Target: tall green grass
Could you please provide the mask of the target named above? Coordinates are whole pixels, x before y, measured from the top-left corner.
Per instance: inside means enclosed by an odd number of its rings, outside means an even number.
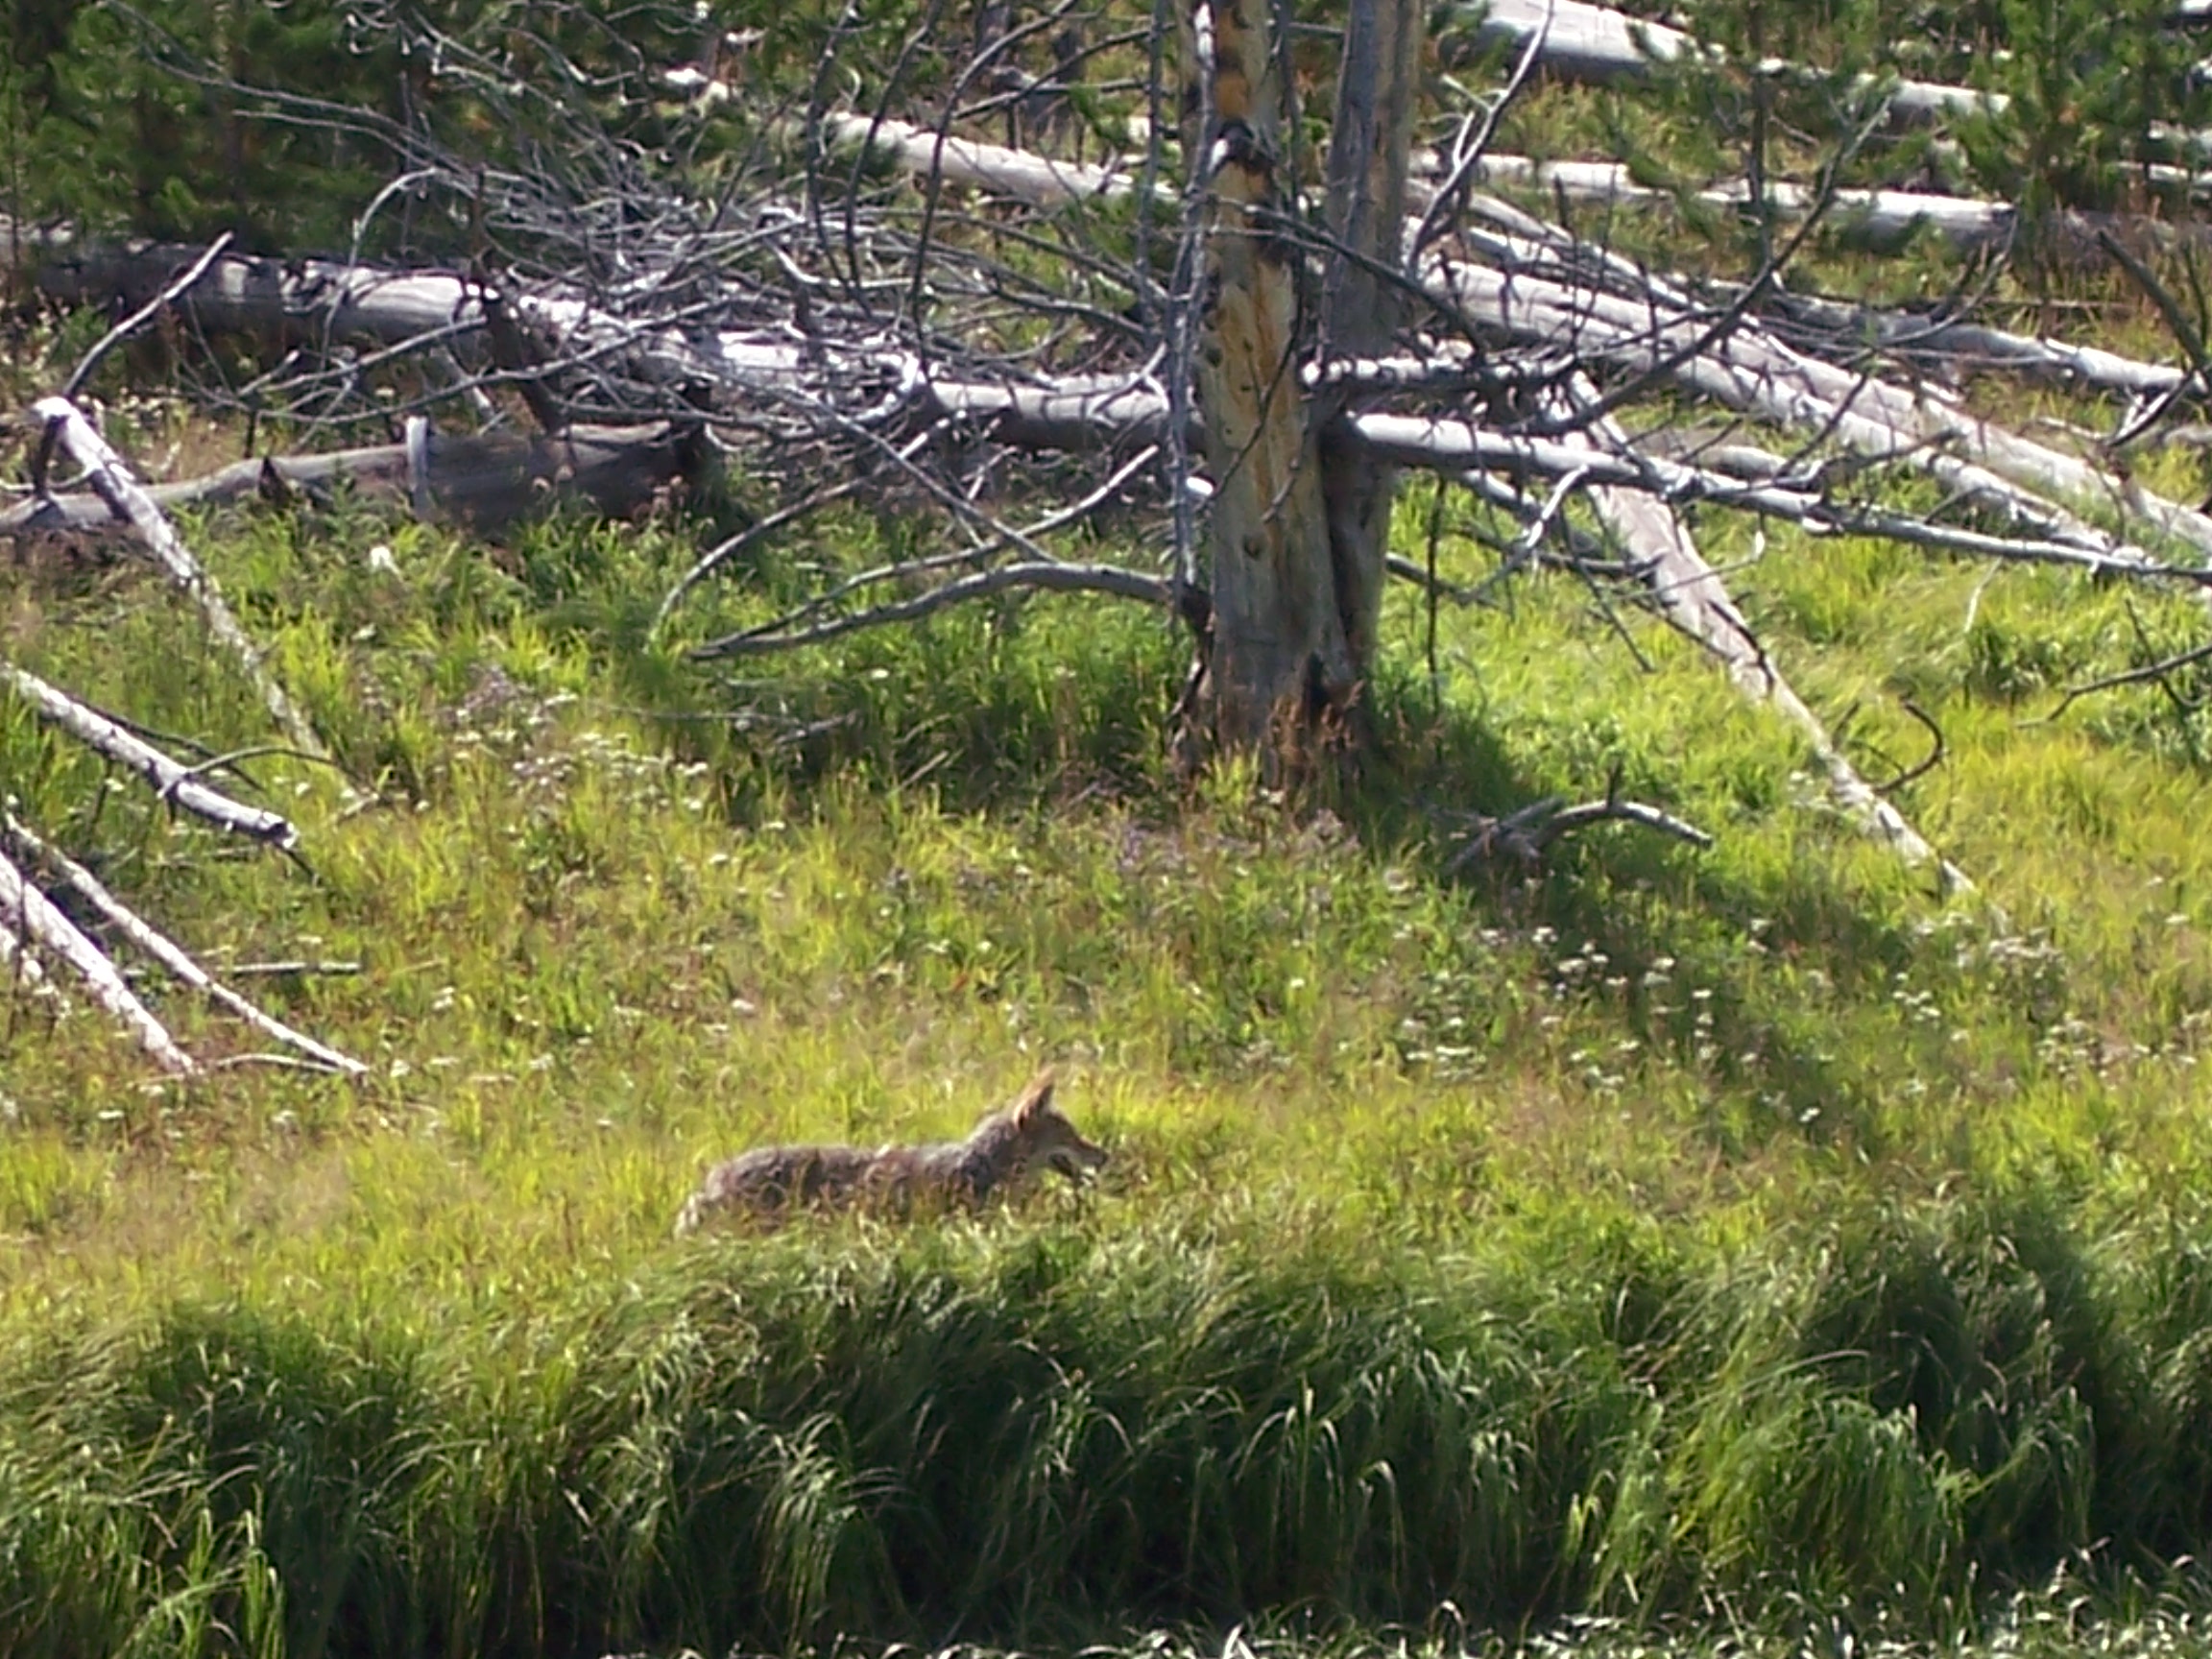
[[[864,1224],[710,1244],[670,1256],[572,1306],[396,1336],[373,1310],[339,1321],[252,1299],[179,1305],[142,1322],[17,1344],[0,1396],[0,1652],[594,1653],[621,1647],[779,1649],[844,1639],[1075,1641],[1147,1624],[1225,1625],[1262,1608],[1329,1627],[1455,1615],[1481,1629],[1527,1630],[1574,1613],[1661,1619],[1720,1604],[1974,1633],[1977,1586],[2031,1586],[2080,1563],[2156,1574],[2207,1532],[2202,1330],[2175,1324],[2167,1275],[2212,1245],[2203,1218],[2174,1218],[2115,1247],[2042,1197],[1853,1210],[1746,1250],[1704,1248],[1626,1220],[1507,1225],[1462,1251],[1428,1252],[1411,1233],[1354,1238],[1317,1214],[1287,1243],[1282,1214],[1208,1214],[1040,1228],[1005,1224],[884,1234]]]

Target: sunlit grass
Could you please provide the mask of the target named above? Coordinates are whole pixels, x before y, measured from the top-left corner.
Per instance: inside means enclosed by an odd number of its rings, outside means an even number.
[[[22,811],[210,962],[357,965],[242,984],[372,1068],[357,1085],[268,1065],[247,1031],[153,978],[143,986],[210,1076],[163,1082],[94,1009],[8,987],[0,1014],[0,1652],[570,1652],[975,1636],[1053,1644],[1264,1614],[1323,1634],[1404,1620],[1427,1641],[1503,1645],[1572,1615],[1597,1646],[1733,1640],[2011,1641],[2055,1603],[2008,1599],[2074,1568],[2122,1615],[2205,1544],[2208,1120],[2200,1064],[2212,999],[2204,717],[2150,686],[2058,705],[2067,688],[2191,642],[2194,602],[1707,517],[1697,528],[1778,661],[1871,779],[1905,772],[1943,732],[1944,762],[1894,797],[1979,886],[1947,899],[1837,815],[1799,735],[1741,699],[1690,643],[1569,576],[1528,573],[1436,621],[1400,587],[1372,706],[1382,752],[1329,808],[1272,798],[1239,768],[1184,781],[1165,758],[1186,646],[1158,617],[1110,603],[1016,603],[738,668],[691,663],[683,647],[771,614],[827,565],[873,563],[907,526],[839,518],[690,601],[657,642],[651,607],[694,552],[685,523],[538,526],[499,549],[347,510],[191,527],[347,774],[264,754],[235,786],[298,817],[303,864],[227,845],[0,705],[0,779]],[[1046,1064],[1113,1161],[1097,1190],[941,1229],[860,1221],[678,1245],[672,1217],[708,1161],[762,1142],[950,1137]],[[17,568],[5,610],[11,659],[212,754],[267,742],[256,701],[145,571],[45,551]],[[1526,866],[1455,868],[1468,814],[1603,792],[1613,780],[1712,831],[1707,853],[1607,825]],[[1494,559],[1448,514],[1437,556],[1455,582],[1489,575]],[[2182,1579],[2145,1650],[2181,1643],[2196,1593]],[[1429,504],[1412,490],[1401,540],[1425,555]]]

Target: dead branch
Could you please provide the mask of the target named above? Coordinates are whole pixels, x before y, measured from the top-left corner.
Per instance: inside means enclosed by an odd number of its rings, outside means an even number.
[[[1629,822],[1703,850],[1715,845],[1713,836],[1687,821],[1648,804],[1618,796],[1618,775],[1605,799],[1568,805],[1562,797],[1545,798],[1501,817],[1476,813],[1452,813],[1464,826],[1462,845],[1446,865],[1448,872],[1460,875],[1476,867],[1497,865],[1509,858],[1527,866],[1540,863],[1549,848],[1564,836],[1601,822]]]
[[[1806,358],[1746,321],[1734,334],[1674,367],[1675,378],[1730,405],[1783,422],[1830,432],[1862,453],[1918,466],[2038,539],[2076,546],[2117,565],[2142,562],[2141,551],[2008,477],[2018,473],[2038,488],[2109,503],[2212,554],[2212,519],[2085,464],[1980,421],[1924,390],[1918,394]],[[894,389],[879,408],[923,420],[950,419],[1014,447],[1086,448],[1118,442],[1160,441],[1169,398],[1158,380],[1126,374],[982,381],[923,367],[912,355],[876,345],[811,366],[802,347],[723,331],[700,347],[637,335],[629,343],[674,373],[685,368],[740,395],[812,397],[826,375],[854,388],[887,383]],[[1543,272],[1558,268],[1560,255],[1511,237],[1487,236],[1483,243],[1504,271],[1455,260],[1432,259],[1424,276],[1432,297],[1514,338],[1648,370],[1711,327],[1681,296],[1643,273],[1613,271],[1612,279],[1641,286],[1638,299],[1568,287]],[[332,320],[400,333],[419,323],[431,291],[443,287],[449,316],[467,319],[474,303],[459,280],[325,268]],[[266,288],[286,279],[228,259],[218,261],[201,288],[252,276]],[[589,316],[589,308],[551,300],[533,301],[544,325]],[[885,418],[879,414],[829,421],[871,427]],[[274,293],[263,303],[284,313]]]
[[[1586,0],[1484,0],[1481,18],[1473,35],[1479,43],[1500,41],[1517,45],[1541,33],[1543,67],[1558,78],[1603,84],[1645,80],[1657,66],[1689,60],[1718,66],[1727,61],[1725,54],[1677,29]],[[1979,113],[2001,115],[2011,107],[2008,95],[1956,84],[1902,79],[1890,83],[1863,75],[1854,89],[1863,94],[1880,93],[1888,117],[1915,124],[1950,121]],[[2212,135],[2152,121],[2145,136],[2183,159],[2200,154]],[[1748,72],[1810,82],[1822,78],[1818,67],[1770,61],[1741,66]],[[2188,169],[2156,163],[2145,169],[2153,183],[2188,180]]]
[[[9,930],[18,947],[35,943],[67,964],[79,974],[95,999],[125,1026],[164,1070],[180,1077],[197,1074],[200,1068],[128,987],[110,960],[34,884],[5,854],[0,854],[0,928]]]
[[[729,636],[693,647],[688,655],[701,660],[755,655],[821,643],[865,629],[916,620],[950,606],[1012,590],[1032,589],[1061,592],[1095,592],[1135,599],[1166,608],[1175,601],[1174,589],[1166,580],[1112,564],[1029,563],[1001,565],[945,584],[922,594],[806,628],[778,632],[779,623]]]
[[[198,604],[216,640],[228,650],[259,693],[266,709],[297,748],[327,760],[329,754],[311,725],[267,669],[264,652],[249,637],[228,606],[214,581],[133,479],[124,462],[69,400],[60,397],[38,400],[32,413],[45,426],[48,442],[56,437],[86,471],[88,483],[118,517],[128,520],[179,588]]]
[[[0,662],[0,678],[41,717],[145,779],[163,801],[231,832],[290,852],[298,843],[297,829],[281,814],[239,804],[202,781],[201,768],[184,766],[105,715],[72,698],[27,671]]]
[[[174,301],[178,296],[191,287],[229,244],[231,232],[222,232],[198,258],[137,310],[108,330],[82,358],[58,394],[61,398],[73,401],[104,355]]]
[[[1900,813],[1862,778],[1820,721],[1791,685],[1728,592],[1720,575],[1706,561],[1666,497],[1615,484],[1592,489],[1593,506],[1633,557],[1643,562],[1649,589],[1666,617],[1718,658],[1741,691],[1774,709],[1801,732],[1827,775],[1831,793],[1847,815],[1911,865],[1934,864],[1948,891],[1971,890],[1973,884],[1959,868],[1942,858]],[[1609,417],[1569,439],[1569,446],[1623,456],[1630,450],[1626,434]],[[1572,386],[1554,396],[1567,412],[1588,397],[1587,386]]]
[[[368,1067],[275,1019],[207,974],[189,954],[123,903],[89,871],[38,835],[12,813],[0,811],[0,826],[19,855],[41,860],[77,891],[133,947],[159,964],[180,981],[196,989],[257,1029],[309,1056],[320,1068],[354,1077],[366,1074]]]
[[[341,484],[364,497],[400,500],[421,517],[467,524],[482,533],[493,533],[558,501],[580,498],[613,518],[630,516],[692,469],[689,434],[667,422],[637,427],[575,426],[559,439],[496,432],[473,435],[437,433],[423,422],[407,443],[344,449],[322,454],[247,459],[197,479],[145,488],[147,497],[163,510],[220,505],[256,496],[282,502],[296,493],[319,501],[333,500]],[[135,527],[118,519],[104,498],[87,493],[36,495],[0,514],[0,536],[36,532],[80,535],[133,534]]]
[[[2204,389],[2212,364],[2200,329],[2149,267],[2108,230],[2099,232],[2099,244],[2158,309],[2176,339],[2188,354],[2192,367],[2188,376],[2165,395],[2152,401],[2115,434],[2114,445],[2129,441],[2157,422],[2189,388]]]
[[[2067,688],[2061,700],[2044,719],[2045,723],[2057,721],[2077,700],[2106,690],[2152,682],[2163,682],[2173,673],[2212,657],[2212,643],[2207,643],[2147,664]]]
[[[1942,763],[1947,752],[1945,735],[1938,722],[1911,698],[1899,698],[1900,705],[1932,737],[1932,749],[1927,757],[1877,786],[1880,793],[1888,794],[1907,786],[1932,772]]]
[[[658,634],[688,590],[730,559],[776,532],[863,491],[873,481],[863,473],[810,493],[806,496],[758,519],[704,553],[665,594],[654,616],[653,630]],[[926,430],[897,452],[896,459],[907,463],[934,435]]]
[[[2037,493],[2043,491],[2102,503],[2212,556],[2212,517],[1979,419],[1941,395],[1923,388],[1916,393],[1869,374],[1855,374],[1794,352],[1746,319],[1732,334],[1671,364],[1672,378],[1729,406],[1787,425],[1810,427],[1867,455],[1907,462],[1930,472],[1949,488],[2053,540],[2068,542],[2120,565],[2148,556]],[[1649,373],[1702,332],[1702,320],[1655,290],[1639,302],[1526,272],[1438,258],[1422,275],[1437,301],[1457,304],[1476,325],[1539,342],[1572,340],[1583,354]],[[1498,239],[1512,263],[1549,263],[1541,250],[1514,249]]]

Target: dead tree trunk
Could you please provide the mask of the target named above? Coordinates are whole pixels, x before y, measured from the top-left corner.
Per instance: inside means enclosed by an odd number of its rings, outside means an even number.
[[[1386,276],[1399,266],[1406,213],[1423,13],[1420,0],[1356,0],[1348,17],[1328,165],[1327,217],[1333,247],[1328,258],[1321,355],[1324,360],[1383,356],[1389,351],[1404,309],[1401,288]],[[1362,451],[1337,400],[1317,407],[1323,484],[1337,600],[1356,664],[1363,680],[1375,651],[1396,472]]]
[[[1306,399],[1299,370],[1304,256],[1291,202],[1279,72],[1266,0],[1201,0],[1188,15],[1194,79],[1203,85],[1208,116],[1203,307],[1195,374],[1214,493],[1211,527],[1213,637],[1198,711],[1223,749],[1262,752],[1270,775],[1328,729],[1344,730],[1372,666],[1391,489],[1388,477],[1327,431],[1334,407]],[[1332,149],[1329,221],[1339,252],[1330,261],[1320,331],[1333,353],[1369,352],[1389,340],[1392,313],[1374,270],[1395,266],[1402,223],[1420,14],[1410,0],[1353,0]]]

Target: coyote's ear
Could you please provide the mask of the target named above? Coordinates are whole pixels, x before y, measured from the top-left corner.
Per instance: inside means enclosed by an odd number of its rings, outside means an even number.
[[[1048,1068],[1036,1075],[1028,1085],[1015,1106],[1012,1118],[1018,1128],[1025,1126],[1042,1111],[1049,1106],[1057,1079],[1054,1070]]]

